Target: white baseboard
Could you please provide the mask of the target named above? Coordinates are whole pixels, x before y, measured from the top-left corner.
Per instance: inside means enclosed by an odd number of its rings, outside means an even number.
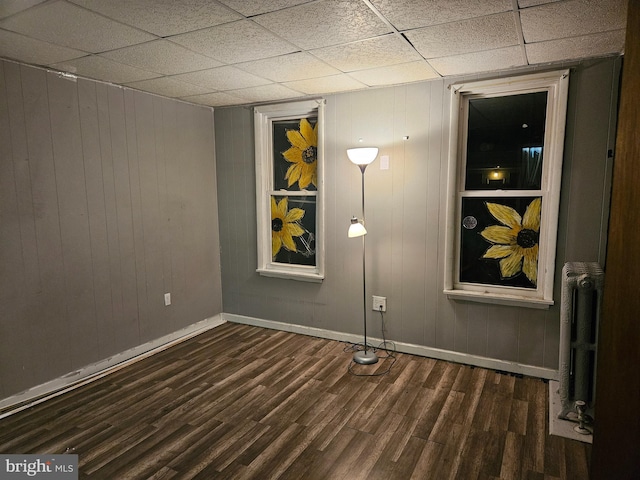
[[[540,378],[557,380],[559,371],[551,369],[473,355],[402,342],[393,341],[397,351],[405,353],[475,366],[484,368]],[[233,314],[222,313],[223,320],[233,323],[239,323],[323,338],[352,343],[362,342],[362,336],[346,333],[280,322]],[[382,339],[368,337],[369,341],[374,344],[382,344]]]
[[[223,315],[216,315],[164,336],[132,348],[108,358],[89,365],[60,377],[7,398],[0,400],[0,419],[64,393],[102,377],[119,369],[143,359],[190,338],[225,323]]]

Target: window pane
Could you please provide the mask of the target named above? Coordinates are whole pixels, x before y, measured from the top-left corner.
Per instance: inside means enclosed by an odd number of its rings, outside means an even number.
[[[287,196],[271,195],[271,226],[272,248],[272,261],[278,263],[312,266],[316,266],[316,196],[297,196],[293,195]]]
[[[462,201],[462,218],[460,260],[460,281],[464,282],[528,288],[535,289],[537,284],[538,245],[540,225],[541,197],[494,197],[474,198],[464,197]]]
[[[465,189],[470,190],[519,189],[536,190],[541,189],[542,168],[546,112],[547,92],[540,92],[489,98],[470,98],[468,108],[468,127]]]
[[[273,121],[273,157],[274,169],[273,190],[317,190],[317,118],[303,118],[299,119],[278,121]]]

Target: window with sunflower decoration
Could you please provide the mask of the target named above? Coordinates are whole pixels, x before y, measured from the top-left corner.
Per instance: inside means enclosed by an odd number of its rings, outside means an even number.
[[[323,276],[324,259],[322,253],[323,230],[322,179],[323,144],[322,140],[323,102],[310,101],[255,108],[258,233],[258,271],[261,275],[321,282]]]
[[[452,108],[449,188],[455,201],[449,204],[447,232],[448,236],[445,293],[456,299],[546,308],[553,303],[553,280],[568,84],[568,70],[463,84],[452,86]]]

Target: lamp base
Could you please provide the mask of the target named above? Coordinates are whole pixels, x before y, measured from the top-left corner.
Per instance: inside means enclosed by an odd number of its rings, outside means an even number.
[[[356,352],[353,356],[353,361],[358,364],[367,365],[374,364],[378,362],[378,358],[375,353],[370,350],[366,351],[360,351]]]

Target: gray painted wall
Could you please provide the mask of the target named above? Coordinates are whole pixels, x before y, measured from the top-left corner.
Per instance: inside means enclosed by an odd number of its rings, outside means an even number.
[[[35,68],[0,60],[0,398],[4,398],[220,313],[222,308],[217,209],[213,110],[87,80],[71,81]],[[172,293],[172,305],[165,308],[163,293]]]
[[[262,277],[256,274],[255,178],[252,111],[248,108],[216,109],[215,120],[224,312],[353,334],[362,333],[361,243],[346,238],[350,215],[360,213],[360,171],[347,160],[345,149],[359,145],[380,146],[380,155],[390,155],[390,170],[381,171],[377,160],[366,172],[367,267],[367,299],[374,294],[388,297],[386,319],[388,339],[551,369],[558,366],[559,304],[545,310],[449,301],[443,294],[445,192],[447,165],[450,81],[438,81],[336,95],[326,97],[325,193],[326,209],[326,279],[320,284]],[[606,153],[613,148],[620,58],[606,58],[572,66],[556,267],[555,300],[559,302],[561,268],[566,261],[604,261],[611,165]],[[370,335],[381,337],[379,313],[368,311]]]

